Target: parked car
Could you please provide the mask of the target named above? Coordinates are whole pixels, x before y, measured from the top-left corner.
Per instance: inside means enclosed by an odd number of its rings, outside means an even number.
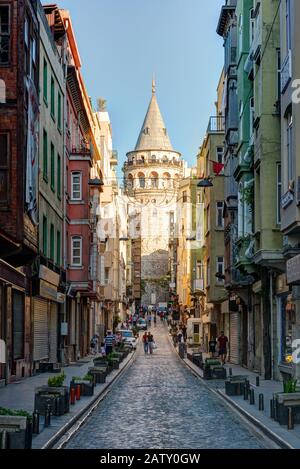
[[[130,345],[133,349],[136,349],[137,345],[137,339],[135,338],[133,333],[132,330],[127,330],[123,329],[125,330],[119,330],[118,332],[122,335],[122,339],[125,343],[126,344]]]
[[[140,318],[137,322],[137,324],[136,325],[139,330],[147,330],[147,324],[145,320],[146,319]]]

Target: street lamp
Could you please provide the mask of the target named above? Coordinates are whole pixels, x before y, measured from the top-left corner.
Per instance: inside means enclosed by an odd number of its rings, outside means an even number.
[[[212,180],[208,178],[203,178],[205,179],[200,180],[198,184],[197,183],[197,187],[202,188],[208,188],[213,187],[213,185]]]

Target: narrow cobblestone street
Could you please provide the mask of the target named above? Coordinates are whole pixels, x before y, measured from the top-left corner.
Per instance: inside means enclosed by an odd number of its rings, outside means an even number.
[[[111,392],[85,424],[67,445],[69,449],[81,448],[98,449],[110,448],[114,449],[121,448],[136,449],[147,448],[151,449],[174,448],[184,449],[219,448],[263,448],[262,444],[227,407],[217,398],[183,365],[174,352],[167,336],[167,329],[159,324],[153,331],[157,346],[153,356],[145,356],[141,342],[134,363],[113,388]]]

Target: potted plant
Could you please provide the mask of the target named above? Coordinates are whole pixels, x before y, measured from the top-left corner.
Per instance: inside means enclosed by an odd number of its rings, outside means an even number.
[[[69,412],[69,388],[63,385],[65,378],[64,372],[58,376],[50,377],[48,380],[48,385],[44,386],[37,387],[35,391],[35,408],[41,415],[45,415],[48,404],[50,406],[52,414],[58,416],[63,414]]]
[[[89,368],[88,373],[92,378],[93,380],[95,379],[95,383],[98,384],[105,383],[107,375],[107,371],[101,367],[94,366]],[[94,377],[95,375],[95,378]]]
[[[31,449],[32,445],[32,415],[24,410],[17,410],[2,408],[0,408],[0,431],[6,430],[8,433],[7,449]]]
[[[291,377],[288,379],[283,381],[283,392],[274,394],[275,402],[275,420],[279,422],[280,425],[288,425],[288,407],[293,407],[293,418],[295,424],[300,424],[300,393],[297,389],[297,380]]]
[[[90,374],[86,374],[83,378],[79,377],[73,376],[72,380],[70,384],[70,388],[75,387],[79,384],[81,388],[81,395],[84,396],[92,396],[94,393],[94,386],[93,382],[94,380],[92,375]]]

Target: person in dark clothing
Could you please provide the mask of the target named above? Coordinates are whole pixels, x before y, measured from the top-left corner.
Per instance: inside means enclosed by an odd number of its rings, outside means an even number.
[[[150,331],[148,334],[148,347],[150,355],[154,354],[153,353],[154,345],[154,340],[153,336]]]
[[[213,336],[209,342],[209,351],[211,358],[214,358],[216,351],[217,342]]]
[[[229,341],[227,337],[227,336],[224,335],[224,331],[221,331],[221,334],[219,338],[218,337],[219,355],[220,356],[223,366],[226,362],[227,352],[227,346]]]

